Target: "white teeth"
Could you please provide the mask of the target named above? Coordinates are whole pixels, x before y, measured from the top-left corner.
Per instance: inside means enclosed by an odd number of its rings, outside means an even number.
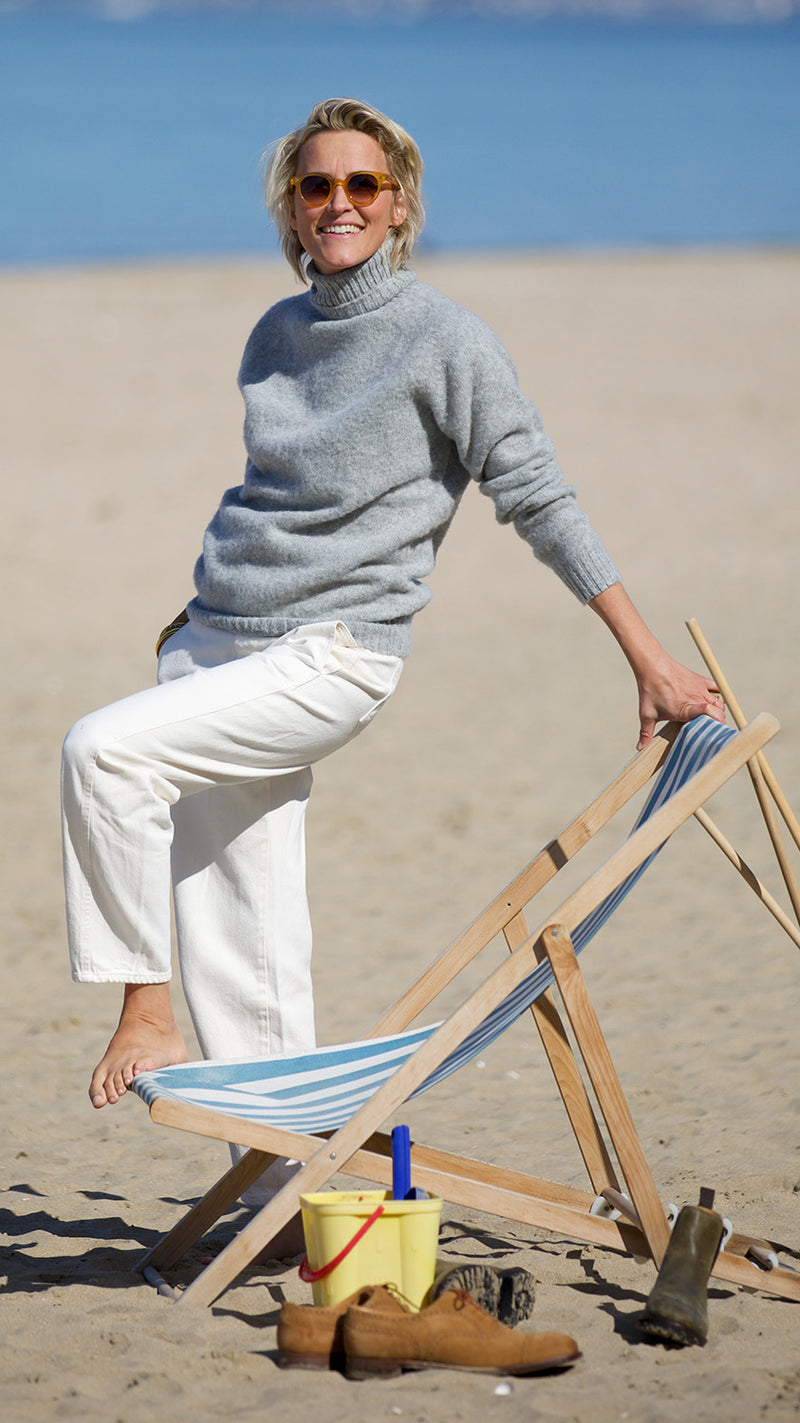
[[[357,234],[361,229],[354,225],[328,225],[320,230],[326,234],[332,233],[345,234]]]

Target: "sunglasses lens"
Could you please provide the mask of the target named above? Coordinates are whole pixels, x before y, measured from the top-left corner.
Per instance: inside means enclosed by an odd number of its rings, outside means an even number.
[[[346,187],[349,200],[356,206],[368,206],[374,202],[380,191],[380,184],[377,178],[371,173],[355,173],[348,178]]]
[[[329,199],[332,190],[330,180],[324,175],[313,174],[304,177],[298,186],[302,200],[309,206],[323,206]]]

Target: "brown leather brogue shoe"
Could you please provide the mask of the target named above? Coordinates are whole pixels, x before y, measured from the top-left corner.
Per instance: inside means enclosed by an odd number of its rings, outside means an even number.
[[[416,1313],[409,1311],[387,1313],[383,1308],[383,1300],[372,1293],[365,1301],[352,1303],[345,1313],[343,1331],[346,1376],[355,1379],[397,1375],[402,1371],[438,1367],[511,1375],[522,1375],[569,1366],[581,1353],[574,1339],[558,1332],[537,1333],[511,1329],[486,1313],[465,1290],[443,1292],[435,1302]]]
[[[343,1338],[343,1320],[349,1305],[362,1303],[372,1296],[377,1296],[376,1307],[380,1307],[387,1318],[406,1313],[406,1307],[385,1289],[373,1286],[360,1289],[336,1305],[329,1306],[299,1305],[285,1300],[280,1312],[277,1329],[277,1362],[280,1367],[293,1367],[311,1369],[343,1369],[345,1361]]]

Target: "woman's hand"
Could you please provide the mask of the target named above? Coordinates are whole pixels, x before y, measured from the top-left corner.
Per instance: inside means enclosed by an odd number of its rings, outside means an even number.
[[[722,723],[725,719],[724,701],[713,679],[687,669],[670,656],[661,646],[643,621],[621,584],[615,584],[592,600],[589,606],[600,616],[617,640],[633,670],[638,690],[640,733],[637,749],[641,749],[652,741],[657,723],[664,720],[686,722],[704,713]]]
[[[640,669],[634,668],[639,697],[640,736],[636,749],[641,749],[652,740],[657,722],[664,720],[685,722],[704,714],[720,722],[725,722],[724,701],[713,680],[687,669],[659,648],[660,656],[646,662]]]

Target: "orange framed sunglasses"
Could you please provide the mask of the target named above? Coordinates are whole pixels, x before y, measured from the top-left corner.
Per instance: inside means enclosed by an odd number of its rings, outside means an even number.
[[[344,179],[334,179],[324,173],[312,173],[293,177],[290,181],[290,190],[297,193],[304,204],[309,207],[322,207],[330,201],[336,188],[342,187],[350,203],[356,208],[371,206],[384,188],[398,189],[398,185],[389,174],[360,171],[349,175]]]

